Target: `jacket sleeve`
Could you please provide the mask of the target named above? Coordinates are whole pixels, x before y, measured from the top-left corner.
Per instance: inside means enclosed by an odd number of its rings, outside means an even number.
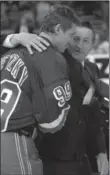
[[[109,85],[100,80],[99,81],[100,85],[100,89],[102,96],[107,98],[108,100],[109,98]]]
[[[10,40],[13,36],[15,34],[9,34],[11,35],[7,35],[4,39],[2,43],[3,46],[9,48],[14,48],[16,46],[14,45],[10,42]]]
[[[105,153],[106,152],[106,148],[105,135],[102,128],[100,128],[100,131],[98,135],[97,136],[97,141],[96,139],[98,150],[97,152],[100,153]]]
[[[100,87],[100,91],[103,98],[105,97],[109,99],[109,85],[105,83],[99,79],[100,75],[100,73],[97,65],[95,63],[94,65],[96,68],[96,72],[95,70],[96,74],[97,80]]]
[[[97,84],[97,88],[102,98],[106,97],[107,98],[109,99],[109,85],[100,80],[99,76],[100,78],[100,73],[98,67],[95,63],[90,63],[92,62],[87,61],[87,63],[91,71],[92,78],[94,76],[96,78],[93,78],[95,81],[96,86]]]
[[[101,118],[105,116],[101,116],[101,115],[105,115],[99,111],[101,110],[95,109],[94,110],[89,107],[88,106],[88,110],[87,108],[85,114],[86,118],[85,116],[86,125],[87,131],[86,129],[87,139],[87,146],[86,144],[88,153],[89,154],[93,157],[97,155],[99,153],[104,153],[106,152],[106,148],[105,135],[102,128],[103,128],[103,120],[101,123]]]

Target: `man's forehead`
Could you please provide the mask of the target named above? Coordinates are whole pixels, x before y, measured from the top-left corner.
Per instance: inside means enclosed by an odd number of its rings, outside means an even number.
[[[92,30],[88,28],[84,27],[76,27],[76,31],[75,35],[77,36],[84,37],[89,37],[87,38],[91,37],[91,34],[93,34]]]
[[[79,33],[83,33],[87,34],[85,33],[91,33],[92,31],[92,30],[86,27],[80,26],[76,26],[76,32]],[[86,31],[87,32],[85,32],[85,31]]]

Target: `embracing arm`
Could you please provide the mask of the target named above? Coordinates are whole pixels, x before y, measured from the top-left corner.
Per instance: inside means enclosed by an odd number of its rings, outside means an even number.
[[[91,62],[87,60],[85,62],[87,66],[89,69],[88,70],[90,71],[88,71],[90,75],[91,78],[92,76],[92,78],[95,82],[96,86],[97,84],[98,91],[99,91],[101,96],[104,98],[104,97],[108,99],[109,99],[109,85],[103,82],[100,78],[100,72],[97,65],[96,64]]]
[[[2,40],[2,42],[3,46],[9,48],[13,48],[19,45],[20,44],[27,48],[28,52],[31,54],[33,54],[32,48],[30,47],[32,47],[38,51],[39,52],[43,52],[41,51],[46,50],[47,46],[49,46],[49,43],[42,38],[35,34],[26,33],[22,32],[23,33],[11,34],[7,36],[7,37]]]
[[[99,81],[100,91],[103,97],[107,98],[108,100],[109,98],[109,85],[104,82],[99,78],[100,76],[100,72],[98,67],[95,63],[94,65],[96,68],[96,73],[98,78],[97,81]]]
[[[109,85],[100,80],[100,87],[101,93],[103,96],[104,97],[108,99],[109,101]]]
[[[3,46],[9,48],[14,48],[17,44],[18,43],[13,43],[12,36],[13,38],[15,34],[10,34],[8,35],[4,38],[4,39],[2,43]],[[15,41],[14,40],[14,42],[15,42]]]

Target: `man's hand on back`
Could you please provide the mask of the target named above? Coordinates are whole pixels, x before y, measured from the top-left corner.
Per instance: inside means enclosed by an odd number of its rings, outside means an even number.
[[[31,54],[33,54],[32,47],[38,51],[38,52],[42,52],[42,51],[47,49],[47,46],[49,46],[49,43],[44,39],[35,34],[26,33],[22,32],[24,33],[12,34],[10,40],[7,42],[10,42],[12,44],[13,48],[20,44],[27,48],[28,52]],[[8,47],[8,43],[7,43],[3,45],[5,46],[3,47]]]

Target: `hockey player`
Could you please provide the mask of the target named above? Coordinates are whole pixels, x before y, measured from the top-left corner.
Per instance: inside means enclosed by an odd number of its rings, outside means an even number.
[[[60,53],[66,49],[74,34],[76,29],[76,24],[79,24],[79,21],[74,12],[69,8],[65,6],[56,6],[54,12],[50,13],[45,20],[44,24],[42,26],[40,36],[46,39],[50,43],[50,47],[45,52],[39,53],[35,51],[34,55],[30,56],[26,49],[18,47],[17,49],[11,50],[7,53],[2,56],[1,61],[1,171],[2,175],[42,175],[43,173],[42,164],[37,151],[34,144],[33,139],[36,127],[43,133],[54,133],[59,130],[64,126],[70,107],[69,102],[72,96],[71,88],[68,75],[68,67],[65,59]]]

